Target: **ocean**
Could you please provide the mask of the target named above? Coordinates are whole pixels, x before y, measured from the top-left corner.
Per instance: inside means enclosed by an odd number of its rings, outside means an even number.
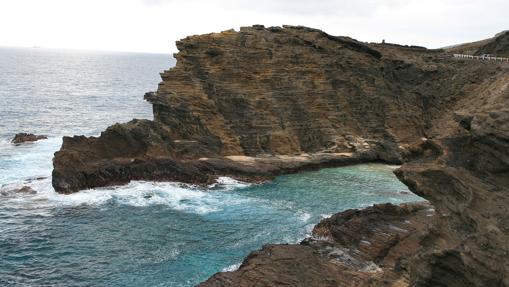
[[[394,167],[381,164],[366,164],[286,175],[264,184],[249,184],[221,177],[216,184],[204,188],[172,182],[162,183],[136,181],[124,186],[93,189],[67,195],[56,194],[51,186],[52,155],[60,148],[62,136],[83,135],[97,135],[109,125],[135,118],[152,119],[152,107],[142,99],[145,92],[156,90],[160,80],[159,73],[176,63],[170,55],[37,49],[0,48],[0,286],[193,286],[217,272],[235,270],[248,253],[268,243],[296,243],[308,236],[316,223],[338,211],[386,202],[399,203],[419,200],[392,173]],[[16,146],[9,141],[18,131],[47,135],[49,139]],[[18,194],[10,191],[25,185],[37,190],[37,194]]]

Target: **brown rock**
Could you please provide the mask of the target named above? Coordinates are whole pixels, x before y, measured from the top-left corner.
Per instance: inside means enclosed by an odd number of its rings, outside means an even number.
[[[44,139],[47,139],[47,136],[43,135],[37,135],[29,133],[19,133],[15,135],[11,142],[15,144],[20,144],[26,142],[32,142]]]
[[[423,148],[422,154],[396,171],[397,176],[415,193],[431,201],[437,210],[437,221],[426,241],[425,247],[411,265],[411,277],[413,286],[509,286],[509,262],[506,257],[509,252],[509,214],[506,209],[509,204],[509,107],[509,89],[507,84],[509,80],[507,75],[475,98],[464,98],[460,112],[463,116],[455,118],[461,128],[442,138],[434,140],[434,146],[440,149],[439,153],[425,153]],[[465,124],[465,117],[470,124]],[[484,97],[490,98],[483,102]]]
[[[306,240],[298,245],[268,245],[248,256],[237,271],[217,273],[199,286],[365,286],[408,286],[409,282],[407,270],[409,260],[421,246],[420,240],[427,234],[434,212],[428,203],[397,205],[386,204],[378,205],[362,210],[348,210],[334,215],[318,224],[313,231],[315,238]]]

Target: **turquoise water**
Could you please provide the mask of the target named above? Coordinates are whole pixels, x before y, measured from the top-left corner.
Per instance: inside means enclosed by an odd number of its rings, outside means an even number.
[[[8,72],[0,74],[0,133],[0,286],[193,286],[219,271],[234,270],[248,253],[267,243],[295,243],[310,235],[312,227],[321,219],[343,209],[364,207],[375,203],[390,202],[397,203],[420,200],[392,175],[393,167],[377,164],[360,165],[282,176],[266,184],[250,185],[224,177],[208,189],[174,183],[133,182],[125,186],[89,190],[70,195],[56,194],[51,186],[51,161],[53,152],[59,149],[62,135],[83,134],[93,135],[114,122],[127,120],[134,116],[150,118],[150,108],[142,100],[143,92],[155,89],[158,81],[157,72],[170,66],[167,56],[161,55],[95,53],[77,53],[50,51],[0,50],[0,68]],[[8,139],[17,131],[24,131],[49,134],[49,140],[18,146],[11,145]],[[38,194],[16,194],[9,190],[25,185],[36,189]],[[77,81],[72,75],[82,74]]]
[[[49,191],[33,195],[4,196],[0,205],[0,255],[2,262],[0,269],[0,286],[14,284],[72,286],[193,286],[218,271],[234,269],[250,251],[260,248],[264,243],[278,243],[297,242],[307,236],[319,220],[340,210],[363,207],[376,203],[388,202],[399,203],[418,199],[413,195],[405,193],[406,189],[392,174],[391,168],[383,165],[370,164],[339,168],[282,176],[269,183],[257,185],[247,185],[225,178],[218,184],[208,190],[172,183],[135,182],[123,187],[87,191],[65,196]],[[43,191],[48,183],[43,180],[32,186]]]

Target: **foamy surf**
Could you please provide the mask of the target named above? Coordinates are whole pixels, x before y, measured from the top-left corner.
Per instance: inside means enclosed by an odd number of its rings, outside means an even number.
[[[230,272],[238,270],[239,266],[240,268],[241,263],[235,263],[237,264],[233,264],[226,267],[222,269],[222,272]]]
[[[31,143],[26,143],[19,145],[15,145],[5,140],[0,143],[0,183],[10,183],[24,181],[41,177],[46,177],[51,175],[53,153],[57,151],[61,144],[61,137],[53,137],[46,139]]]
[[[207,187],[210,189],[219,189],[225,191],[231,191],[237,189],[245,188],[251,186],[252,184],[244,182],[234,179],[230,177],[226,177],[222,176],[217,178],[215,183],[212,184]]]
[[[215,186],[213,190],[201,188],[191,185],[173,182],[157,182],[133,181],[127,185],[84,190],[70,194],[60,194],[55,192],[51,185],[51,177],[43,178],[43,179],[9,185],[6,189],[14,189],[26,185],[37,191],[35,195],[15,194],[9,198],[12,202],[21,205],[31,205],[40,204],[41,208],[74,207],[84,205],[92,207],[99,207],[105,205],[119,205],[141,207],[145,207],[157,205],[163,205],[175,210],[205,215],[209,213],[222,211],[227,206],[245,204],[253,199],[234,193],[224,192],[247,186],[237,181],[225,181],[229,184]]]

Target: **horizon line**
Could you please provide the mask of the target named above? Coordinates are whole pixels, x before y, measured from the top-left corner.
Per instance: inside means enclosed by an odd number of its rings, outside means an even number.
[[[167,55],[173,58],[173,54],[169,48],[168,52],[152,51],[127,50],[104,49],[100,48],[85,48],[63,47],[50,47],[34,45],[32,46],[8,45],[0,44],[0,48],[23,49],[28,49],[39,50],[37,49],[46,50],[54,50],[83,52],[99,52],[122,53],[145,54],[150,54]]]

